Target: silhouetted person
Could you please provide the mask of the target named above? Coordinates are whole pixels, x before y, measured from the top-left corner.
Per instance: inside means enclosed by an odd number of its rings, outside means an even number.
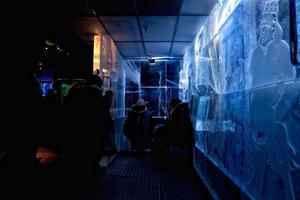
[[[24,31],[24,40],[16,37],[14,41],[9,44],[9,48],[4,48],[6,49],[4,57],[9,60],[3,68],[6,70],[1,69],[0,110],[1,114],[0,139],[0,145],[5,153],[3,160],[0,164],[0,199],[4,200],[9,198],[14,200],[16,194],[22,194],[22,198],[30,199],[34,199],[36,171],[36,149],[42,136],[41,128],[42,92],[39,84],[33,72],[37,59],[40,54],[42,44],[42,38],[37,30],[31,29],[32,22],[28,22],[28,26]],[[16,58],[15,49],[16,43],[18,43],[23,53]],[[7,40],[14,38],[12,33]],[[8,191],[14,191],[8,194],[11,196],[7,196]],[[17,30],[10,29],[13,33]],[[25,12],[31,13],[29,10]]]
[[[73,89],[71,91],[64,101],[64,108],[66,119],[66,125],[64,133],[65,135],[65,153],[68,154],[73,155],[76,161],[75,165],[79,168],[76,177],[78,177],[78,181],[83,183],[87,181],[87,179],[94,171],[97,166],[98,168],[98,163],[102,154],[106,140],[107,126],[104,100],[102,95],[103,91],[102,86],[102,81],[99,76],[93,75],[87,79],[86,84],[80,85]]]
[[[7,35],[5,43],[9,45],[4,47],[5,51],[3,56],[6,64],[1,70],[0,108],[1,112],[0,143],[5,152],[4,160],[0,167],[0,184],[4,183],[5,187],[0,186],[0,199],[19,199],[20,195],[24,199],[46,199],[45,196],[38,196],[39,190],[36,186],[44,184],[35,183],[37,173],[36,166],[36,149],[40,144],[40,139],[43,138],[45,127],[42,121],[45,115],[42,103],[42,93],[36,80],[33,73],[33,69],[36,65],[38,59],[44,49],[43,46],[44,42],[43,33],[48,30],[52,31],[59,32],[57,28],[64,22],[62,8],[57,0],[51,1],[46,0],[42,3],[37,2],[32,5],[27,2],[20,2],[19,6],[15,8],[16,12],[16,17],[26,21],[26,28],[22,30],[22,37],[19,37],[20,28],[14,25],[13,20],[7,20],[5,25],[10,31]],[[22,53],[16,54],[16,46]],[[1,72],[5,67],[5,73]],[[7,6],[11,8],[12,4]],[[51,32],[46,32],[51,35]]]
[[[166,158],[166,152],[169,146],[174,146],[184,148],[192,148],[194,145],[193,128],[191,120],[190,120],[188,104],[185,102],[183,102],[177,98],[176,98],[172,100],[171,99],[169,108],[170,112],[170,116],[164,126],[159,126],[154,132],[153,152],[158,162],[164,162]]]
[[[139,99],[133,106],[132,104],[131,110],[128,114],[128,116],[126,120],[125,119],[124,127],[123,129],[124,133],[130,141],[131,143],[131,147],[133,150],[137,150],[138,152],[142,152],[147,148],[150,146],[151,139],[153,127],[152,122],[152,114],[151,112],[147,110],[147,102],[142,99]]]
[[[4,82],[1,89],[1,117],[0,145],[5,153],[0,169],[1,176],[0,180],[8,189],[0,186],[0,190],[3,189],[7,191],[13,188],[15,192],[24,192],[24,196],[32,198],[34,186],[26,182],[31,178],[31,184],[35,183],[35,175],[36,159],[35,154],[42,134],[41,129],[41,125],[42,93],[39,84],[29,66],[27,69],[22,70],[22,75],[8,76]],[[0,191],[0,199],[6,199],[2,195],[4,191]]]

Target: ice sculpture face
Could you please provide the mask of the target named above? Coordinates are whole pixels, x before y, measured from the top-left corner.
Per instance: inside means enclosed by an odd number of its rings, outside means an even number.
[[[266,47],[273,39],[274,38],[275,22],[275,16],[273,15],[265,15],[262,20],[261,24],[260,25],[260,35],[259,42],[262,47]]]

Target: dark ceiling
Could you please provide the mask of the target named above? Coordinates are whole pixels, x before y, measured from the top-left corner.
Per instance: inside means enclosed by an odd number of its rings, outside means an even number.
[[[112,0],[104,2],[103,1],[91,0],[91,3],[97,13],[102,16],[133,16],[138,15],[145,16],[176,15],[180,12],[181,0]]]
[[[39,9],[35,10],[37,16],[44,16],[48,30],[55,29],[59,26],[63,29],[67,29],[74,33],[80,39],[87,44],[92,44],[93,40],[93,35],[100,34],[109,35],[114,41],[122,56],[129,59],[134,58],[143,58],[151,56],[163,56],[182,57],[185,51],[191,44],[210,11],[219,0],[85,0],[79,1],[75,0],[71,1],[46,0],[39,3]]]

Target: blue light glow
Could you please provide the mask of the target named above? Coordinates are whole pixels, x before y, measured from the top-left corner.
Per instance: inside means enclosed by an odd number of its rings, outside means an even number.
[[[239,190],[252,199],[296,199],[300,197],[300,87],[300,76],[295,74],[298,66],[292,65],[291,61],[289,41],[290,41],[289,4],[289,0],[224,0],[215,7],[197,36],[193,46],[184,57],[184,66],[188,66],[189,79],[187,92],[192,109],[192,119],[196,133],[195,168],[213,194],[221,199],[227,196],[230,200],[230,193],[224,185],[224,179],[230,179]],[[299,6],[300,0],[296,0]]]

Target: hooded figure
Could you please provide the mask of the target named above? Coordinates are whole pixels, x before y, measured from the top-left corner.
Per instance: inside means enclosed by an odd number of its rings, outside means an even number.
[[[152,121],[152,114],[151,112],[147,110],[147,103],[144,99],[139,99],[136,103],[131,106],[131,111],[129,112],[123,128],[124,133],[130,141],[131,143],[131,148],[140,152],[142,152],[150,145],[152,132],[153,128]]]
[[[156,160],[159,164],[163,164],[167,159],[167,150],[169,146],[174,146],[182,148],[192,148],[194,145],[194,133],[192,123],[189,114],[188,102],[182,102],[180,99],[176,98],[172,100],[171,99],[169,108],[170,116],[166,123],[164,125],[160,126],[155,130],[154,135],[154,139],[152,147],[153,152]]]
[[[188,103],[175,98],[176,99],[171,100],[170,105],[170,117],[166,124],[167,134],[171,134],[168,137],[168,144],[173,145],[181,147],[193,147],[194,145],[193,132],[193,128],[189,113]]]

